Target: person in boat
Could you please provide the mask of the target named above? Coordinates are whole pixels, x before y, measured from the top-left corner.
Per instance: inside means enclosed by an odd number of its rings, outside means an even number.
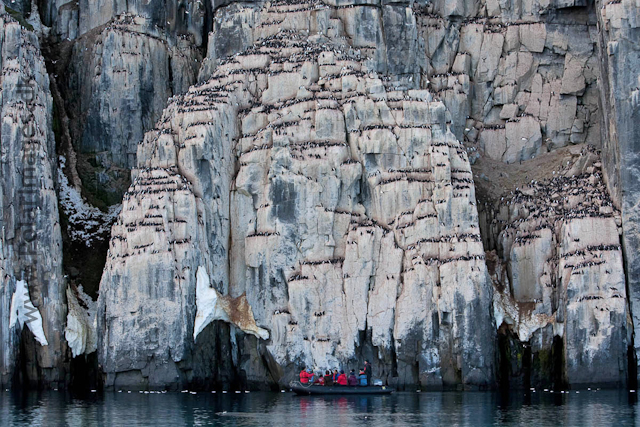
[[[337,379],[337,384],[340,385],[344,386],[348,385],[348,381],[346,376],[344,370],[342,370],[341,369],[340,374]]]
[[[333,380],[333,376],[331,372],[332,371],[326,370],[324,378],[324,385],[327,386],[332,386],[334,381]]]
[[[314,384],[322,386],[324,385],[324,378],[321,372],[319,372],[313,377],[315,378],[314,383]]]
[[[355,370],[351,369],[350,374],[348,380],[348,385],[351,386],[357,386],[358,384],[358,380],[355,373]]]
[[[310,385],[314,383],[316,381],[316,377],[311,368],[308,368],[307,370],[308,382]]]
[[[309,384],[310,380],[313,376],[310,372],[312,370],[308,369],[305,369],[303,368],[299,375],[300,383],[303,384]]]
[[[338,378],[340,374],[339,373],[338,369],[334,369],[333,374],[333,382],[334,384],[338,384]]]
[[[366,376],[367,381],[367,385],[371,385],[372,370],[372,366],[367,359],[366,361],[365,359],[364,366],[364,372]]]
[[[358,378],[360,387],[361,386],[367,386],[368,384],[367,380],[367,376],[364,370],[364,369],[362,370],[360,370],[359,373]]]

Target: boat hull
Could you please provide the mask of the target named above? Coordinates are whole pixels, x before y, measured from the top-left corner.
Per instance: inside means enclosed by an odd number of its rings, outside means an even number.
[[[290,384],[292,390],[299,395],[380,395],[390,394],[394,392],[394,389],[386,386],[323,386],[317,385],[305,386],[299,383],[294,384]]]

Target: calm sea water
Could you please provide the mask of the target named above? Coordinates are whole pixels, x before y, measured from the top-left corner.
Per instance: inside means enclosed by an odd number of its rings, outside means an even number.
[[[615,426],[640,425],[640,408],[635,394],[624,391],[583,391],[566,394],[537,392],[526,395],[514,392],[507,396],[488,392],[444,392],[398,393],[390,396],[334,397],[309,396],[300,398],[292,393],[199,394],[171,393],[162,394],[116,393],[93,394],[80,398],[61,392],[0,392],[0,426],[178,426],[182,425],[251,426],[402,426],[407,425],[470,426],[511,425],[544,426],[549,425],[592,426]]]

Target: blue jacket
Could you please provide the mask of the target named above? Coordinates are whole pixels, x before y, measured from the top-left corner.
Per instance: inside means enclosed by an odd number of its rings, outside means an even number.
[[[367,386],[367,378],[366,374],[361,374],[363,375],[359,375],[359,385],[362,386]]]

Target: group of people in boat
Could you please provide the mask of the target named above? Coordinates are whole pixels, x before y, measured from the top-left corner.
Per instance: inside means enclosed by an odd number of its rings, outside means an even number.
[[[320,372],[314,373],[312,368],[303,368],[299,375],[300,383],[304,385],[337,386],[367,386],[371,385],[372,365],[365,359],[364,367],[360,369],[358,374],[356,374],[355,370],[351,368],[349,375],[346,375],[344,370],[338,371],[337,367],[334,371],[326,370],[324,376],[320,370]]]

